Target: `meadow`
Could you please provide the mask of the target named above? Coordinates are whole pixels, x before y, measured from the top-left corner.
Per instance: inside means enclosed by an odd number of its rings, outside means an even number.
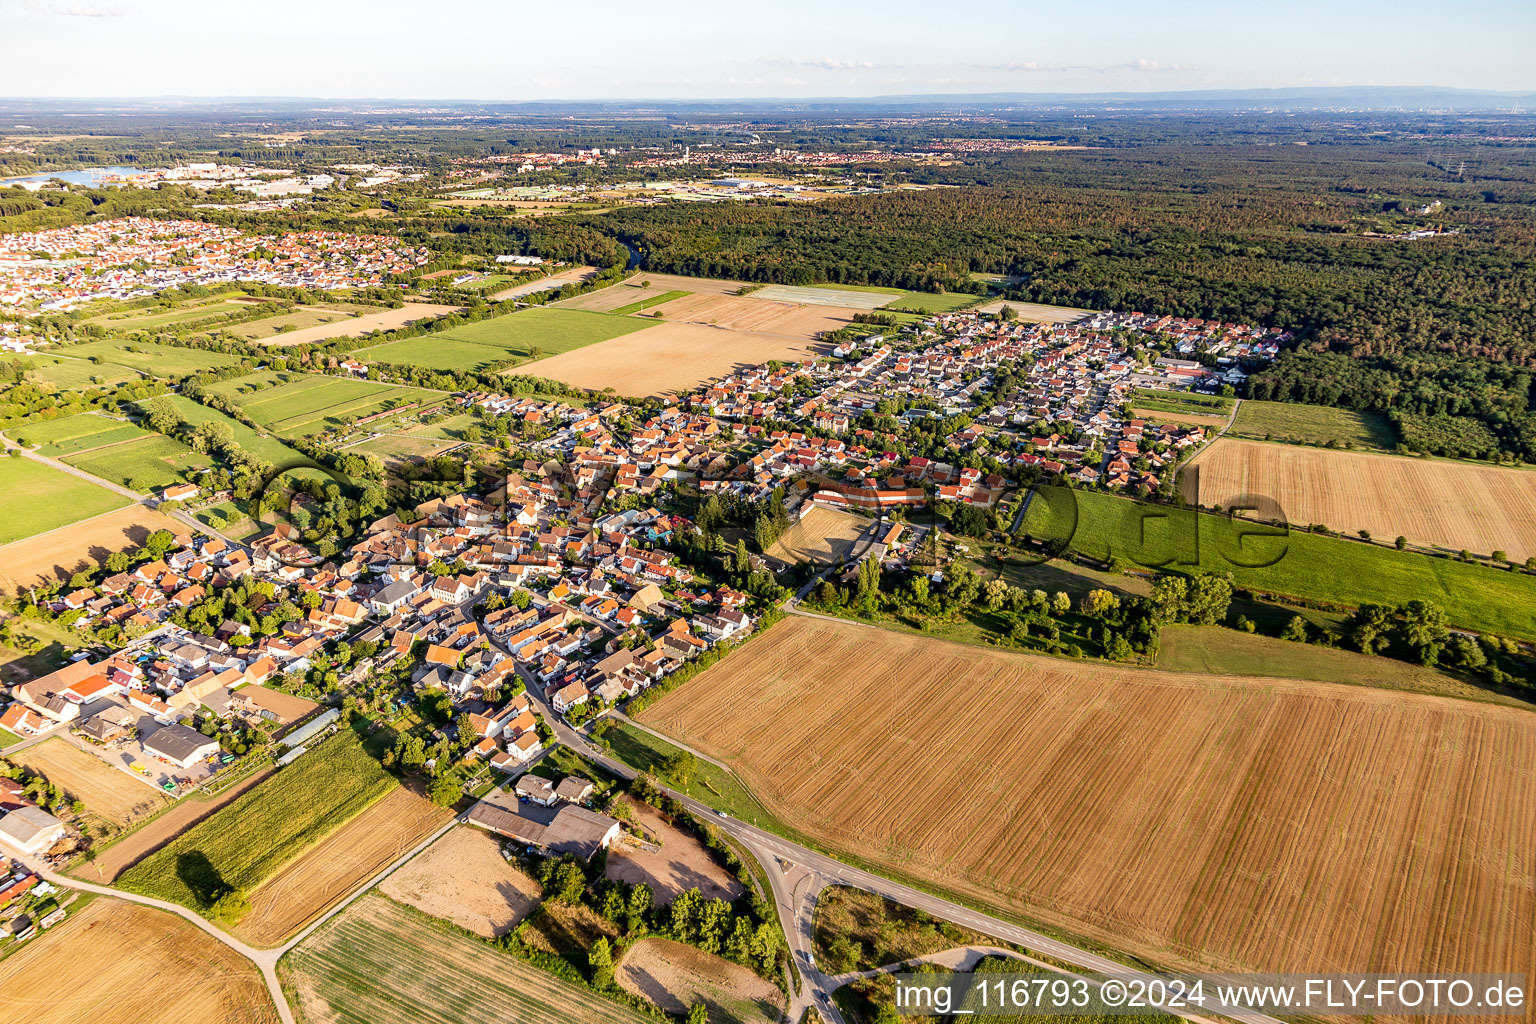
[[[267,373],[238,378],[215,385],[211,390],[237,404],[246,415],[263,428],[286,437],[303,437],[336,427],[344,427],[393,405],[402,405],[441,397],[434,392],[355,379],[311,374],[279,374]]]
[[[363,361],[408,364],[443,370],[470,369],[492,362],[526,359],[558,354],[646,329],[649,325],[642,320],[580,310],[533,307],[440,332],[360,350],[356,356]]]
[[[311,461],[301,453],[285,444],[280,438],[264,436],[244,423],[182,395],[170,395],[167,399],[186,422],[195,426],[204,422],[220,421],[230,425],[235,441],[242,449],[260,459],[278,466]]]
[[[1022,532],[1056,541],[1070,536],[1070,548],[1103,562],[1113,557],[1146,565],[1231,573],[1239,586],[1261,592],[1356,606],[1367,603],[1395,605],[1417,596],[1442,606],[1452,624],[1481,631],[1528,638],[1536,637],[1536,576],[1371,544],[1294,531],[1275,537],[1273,529],[1219,515],[1143,503],[1110,494],[1072,491],[1077,511],[1075,524],[1045,501],[1031,502]]]
[[[1304,404],[1243,400],[1231,431],[1235,435],[1318,444],[1336,443],[1347,446],[1386,449],[1394,449],[1398,440],[1395,428],[1385,417],[1375,413]]]
[[[306,1024],[336,1024],[365,1021],[371,1024],[503,1024],[510,1020],[523,1024],[654,1024],[638,1012],[513,957],[464,932],[375,894],[368,894],[321,927],[286,956],[278,967],[285,986],[296,993],[299,1019]]]
[[[656,294],[651,294],[646,297],[608,311],[616,315],[630,315],[686,296],[691,293],[679,290],[671,290]]]
[[[0,518],[0,544],[5,544],[127,506],[130,502],[128,498],[49,466],[18,456],[0,457],[0,492],[9,498],[6,514]]]
[[[185,480],[188,470],[208,465],[211,460],[173,438],[141,432],[142,436],[107,447],[99,448],[63,459],[67,464],[140,493],[146,493]]]
[[[1536,890],[1530,883],[1536,831],[1512,825],[1536,814],[1536,720],[1528,711],[1447,698],[1313,682],[1158,672],[961,646],[847,623],[793,616],[641,712],[641,721],[729,764],[772,812],[830,849],[887,872],[1174,967],[1217,970],[1426,971],[1527,971],[1536,952]]]
[[[92,413],[82,413],[53,420],[30,423],[10,428],[7,433],[19,443],[26,445],[40,445],[39,454],[53,458],[146,436],[148,432],[127,422]]]
[[[7,361],[14,359],[26,365],[36,378],[47,382],[62,390],[84,390],[98,386],[111,386],[142,378],[142,374],[134,369],[116,362],[93,363],[86,359],[47,353],[34,353],[7,357]]]
[[[177,902],[194,909],[206,908],[228,886],[251,892],[288,863],[394,790],[399,783],[367,752],[353,734],[343,733],[312,747],[295,762],[278,770],[270,780],[248,791],[121,874],[117,883],[126,890]]]
[[[119,364],[157,377],[177,377],[208,369],[234,365],[242,361],[240,356],[200,349],[157,344],[152,342],[119,339],[92,342],[70,346],[59,351],[80,359],[97,358],[108,364]]]

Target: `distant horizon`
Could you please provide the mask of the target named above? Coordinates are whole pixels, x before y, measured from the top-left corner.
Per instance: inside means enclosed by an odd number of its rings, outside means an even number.
[[[953,10],[908,0],[782,0],[771,8],[728,8],[708,0],[656,0],[642,7],[610,0],[590,0],[565,24],[548,24],[540,12],[464,0],[440,0],[428,10],[402,0],[268,1],[257,9],[203,0],[0,0],[11,81],[27,95],[72,98],[257,95],[349,99],[399,96],[484,102],[593,101],[617,97],[780,99],[925,95],[1050,94],[1307,88],[1420,79],[1490,93],[1532,90],[1529,51],[1536,34],[1536,7],[1527,0],[1467,0],[1454,13],[1428,0],[1297,0],[1281,9],[1184,0],[1154,7],[1130,0],[1100,0],[1086,9],[1066,9],[1044,0],[977,0]]]
[[[481,98],[457,96],[336,96],[293,94],[165,94],[73,96],[65,95],[0,95],[0,104],[44,105],[207,106],[278,104],[292,106],[305,104],[414,107],[625,106],[635,107],[739,104],[755,106],[829,104],[941,104],[949,102],[989,103],[1155,101],[1245,99],[1301,100],[1376,96],[1384,100],[1395,94],[1421,94],[1421,98],[1495,98],[1536,102],[1536,84],[1529,88],[1503,89],[1427,84],[1355,85],[1164,89],[1152,91],[1114,90],[1080,90],[898,93],[801,96],[739,95],[699,96],[618,96],[519,98]]]

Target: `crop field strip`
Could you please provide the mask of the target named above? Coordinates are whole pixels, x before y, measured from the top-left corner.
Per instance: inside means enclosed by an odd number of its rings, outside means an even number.
[[[1321,523],[1350,534],[1365,529],[1380,541],[1404,535],[1413,543],[1485,555],[1499,549],[1519,563],[1536,553],[1536,470],[1413,458],[1382,454],[1347,452],[1223,438],[1198,460],[1200,502],[1227,505],[1238,494],[1261,494],[1275,499],[1291,521],[1300,524]]]
[[[1242,970],[1529,971],[1536,953],[1535,830],[1525,827],[1536,811],[1536,718],[1526,711],[1442,698],[1319,683],[1137,671],[956,645],[797,615],[644,711],[644,722],[730,763],[774,814],[826,844],[915,878],[1175,966]]]
[[[657,294],[653,294],[634,302],[629,303],[609,311],[615,315],[627,315],[634,314],[688,295],[687,291],[673,290]]]
[[[341,734],[316,746],[264,784],[245,793],[124,872],[117,882],[122,888],[200,908],[209,892],[226,885],[252,890],[324,838],[391,792],[398,784],[349,734]]]
[[[356,357],[365,361],[416,365],[437,369],[466,369],[492,362],[530,358],[535,348],[543,355],[553,355],[606,341],[648,328],[643,320],[581,310],[544,307],[533,307],[426,335],[359,350]]]
[[[392,791],[272,875],[250,894],[252,910],[236,930],[240,937],[259,947],[276,945],[400,857],[453,816],[451,811],[438,807],[403,786]]]
[[[1075,522],[1052,510],[1046,501],[1033,501],[1025,518],[1024,530],[1036,537],[1059,539],[1070,535],[1072,548],[1095,559],[1106,560],[1110,555],[1149,562],[1171,560],[1181,568],[1197,565],[1201,570],[1231,572],[1238,585],[1257,591],[1359,606],[1365,603],[1399,604],[1409,596],[1432,600],[1444,608],[1451,624],[1504,635],[1536,639],[1536,577],[1392,548],[1294,531],[1285,537],[1242,541],[1239,534],[1258,529],[1256,525],[1190,510],[1147,505],[1110,494],[1083,491],[1074,493],[1077,510]],[[1276,560],[1259,568],[1235,564],[1228,556],[1239,553],[1246,562]]]
[[[365,896],[317,930],[285,958],[281,967],[286,986],[296,993],[300,1020],[307,1024],[501,1024],[638,1024],[650,1018],[508,955],[460,931],[374,894]]]
[[[131,487],[136,484],[145,489],[157,489],[180,481],[185,470],[207,465],[210,460],[175,439],[157,434],[145,433],[138,437],[106,447],[100,447],[62,459],[67,464],[125,487]]]

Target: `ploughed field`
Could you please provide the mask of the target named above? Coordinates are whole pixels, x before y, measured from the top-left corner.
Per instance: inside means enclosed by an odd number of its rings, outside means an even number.
[[[642,721],[729,763],[775,815],[831,848],[893,872],[1174,966],[1264,970],[1395,971],[1530,971],[1536,951],[1536,715],[1467,701],[1322,683],[1132,670],[962,646],[840,622],[793,616],[643,712]]]

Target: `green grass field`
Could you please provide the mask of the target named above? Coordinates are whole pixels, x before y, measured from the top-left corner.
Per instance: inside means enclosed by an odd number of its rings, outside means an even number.
[[[0,750],[15,744],[21,742],[22,738],[4,729],[0,729]]]
[[[276,465],[310,461],[301,453],[274,437],[263,437],[247,425],[224,414],[180,395],[167,396],[169,401],[185,421],[195,426],[206,421],[221,421],[229,424],[236,442],[245,450],[258,458]]]
[[[359,351],[356,356],[364,361],[407,364],[445,370],[473,368],[494,361],[531,359],[536,349],[540,357],[554,355],[654,326],[646,321],[604,313],[533,306],[523,310],[417,338],[406,339]]]
[[[1171,567],[1231,572],[1239,586],[1264,592],[1356,606],[1366,603],[1398,604],[1414,598],[1428,599],[1443,607],[1453,624],[1497,634],[1536,638],[1536,577],[1368,544],[1295,532],[1284,538],[1241,536],[1262,529],[1254,523],[1232,522],[1221,516],[1146,504],[1118,496],[1094,492],[1074,492],[1077,504],[1076,532],[1070,532],[1072,548],[1098,560],[1114,556],[1142,564],[1166,563]],[[1023,531],[1042,538],[1062,538],[1073,529],[1067,516],[1053,512],[1047,500],[1032,501]],[[1271,566],[1245,567],[1237,562],[1275,561]]]
[[[1225,417],[1230,415],[1234,399],[1191,392],[1184,392],[1138,389],[1129,404],[1138,408],[1149,408],[1177,414],[1217,416]]]
[[[273,776],[198,823],[123,873],[116,883],[126,890],[173,901],[195,909],[205,907],[229,886],[251,891],[269,876],[393,790],[399,784],[349,731],[317,744]]]
[[[630,315],[692,294],[691,292],[680,290],[669,290],[620,307],[609,312],[615,315]]]
[[[627,723],[605,734],[613,755],[636,769],[656,774],[666,785],[741,819],[783,833],[787,830],[745,787],[734,775],[703,759],[697,759],[697,770],[691,782],[685,787],[679,787],[672,781],[661,777],[659,770],[662,763],[679,749],[671,743]]]
[[[273,433],[288,437],[304,437],[335,426],[343,426],[384,409],[391,404],[407,404],[437,397],[433,392],[361,380],[310,374],[277,374],[267,373],[238,378],[215,385],[211,390],[235,403],[254,421]]]
[[[49,466],[18,456],[0,457],[0,493],[6,497],[6,512],[0,519],[0,544],[8,543],[130,505],[128,498]]]
[[[27,424],[9,429],[6,434],[21,443],[40,446],[40,454],[49,457],[58,457],[94,447],[98,447],[144,436],[147,432],[131,424],[93,413],[83,413],[54,420]]]
[[[1359,685],[1502,703],[1527,708],[1532,705],[1473,685],[1442,672],[1391,657],[1369,656],[1351,651],[1289,641],[1220,626],[1172,625],[1163,628],[1155,667],[1163,670],[1214,675],[1272,676]]]
[[[904,292],[896,299],[882,307],[881,310],[900,310],[927,313],[947,312],[963,308],[981,302],[984,297],[963,292],[932,293],[918,292]]]
[[[65,463],[143,494],[187,479],[187,470],[208,466],[211,460],[176,440],[162,435],[145,433],[141,437],[105,448],[100,448],[64,459]]]
[[[270,338],[289,330],[297,330],[330,323],[350,318],[347,313],[331,310],[302,309],[256,320],[246,321],[225,327],[220,327],[210,332],[247,341]]]
[[[107,363],[121,364],[160,377],[182,376],[202,370],[233,365],[240,362],[239,356],[216,352],[128,340],[107,340],[72,346],[65,350],[69,355],[84,359],[95,356]]]
[[[225,301],[239,292],[227,292],[217,295],[176,304],[170,310],[153,307],[126,310],[93,317],[85,322],[128,331],[164,326],[211,317],[220,314],[236,315],[246,306]]]
[[[93,363],[83,358],[37,353],[11,357],[23,363],[40,379],[48,382],[63,390],[85,390],[95,386],[111,386],[142,378],[140,372],[116,362]]]
[[[1332,441],[1357,447],[1395,448],[1398,440],[1395,429],[1386,418],[1377,414],[1321,406],[1246,400],[1241,404],[1231,434],[1260,438],[1270,437],[1276,440],[1291,440],[1314,444],[1325,444]]]

